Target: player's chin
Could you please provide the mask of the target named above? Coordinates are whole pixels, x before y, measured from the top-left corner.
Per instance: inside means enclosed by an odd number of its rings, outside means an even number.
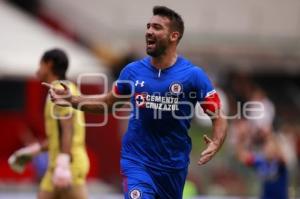
[[[150,56],[156,57],[157,56],[157,52],[155,48],[149,47],[146,48],[146,53]]]

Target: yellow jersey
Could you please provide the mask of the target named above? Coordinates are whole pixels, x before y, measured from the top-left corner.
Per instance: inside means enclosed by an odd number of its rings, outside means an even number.
[[[72,147],[71,145],[71,167],[72,171],[77,170],[83,171],[81,173],[87,173],[89,169],[89,162],[86,150],[85,143],[85,123],[84,114],[82,111],[76,110],[71,107],[62,107],[58,106],[51,102],[50,97],[48,97],[45,106],[44,114],[45,120],[45,124],[46,132],[48,140],[48,150],[49,156],[48,169],[52,170],[55,168],[56,160],[57,155],[60,153],[60,126],[59,119],[72,118],[73,122]],[[73,82],[69,82],[65,84],[67,84],[70,89],[72,95],[79,95],[77,88]],[[51,84],[58,89],[63,87],[56,81]]]

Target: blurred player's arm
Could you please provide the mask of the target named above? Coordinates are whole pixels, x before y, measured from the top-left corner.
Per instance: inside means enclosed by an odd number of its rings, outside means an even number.
[[[58,120],[58,121],[60,128],[59,127],[60,138],[62,139],[59,139],[60,149],[60,153],[64,153],[70,155],[71,155],[72,138],[73,134],[73,117],[69,117],[71,118],[61,119]]]
[[[265,143],[263,148],[263,152],[266,159],[271,161],[275,160],[281,162],[285,164],[288,164],[288,161],[285,155],[284,154],[282,147],[279,143],[279,137],[271,132],[272,133],[267,134],[265,138]]]
[[[253,166],[255,161],[255,156],[253,152],[249,149],[247,144],[247,140],[249,140],[249,136],[247,131],[242,128],[238,128],[237,126],[236,136],[237,142],[236,140],[235,147],[235,151],[237,159],[243,164],[247,165],[248,166]]]
[[[60,137],[59,141],[60,151],[56,159],[56,166],[54,170],[53,177],[53,182],[56,187],[61,188],[65,188],[71,185],[72,180],[72,176],[70,168],[71,161],[72,157],[71,154],[72,140],[73,134],[73,118],[71,117],[69,118],[61,119],[57,120],[59,125],[59,133]]]
[[[86,112],[97,113],[105,113],[106,111],[110,112],[115,102],[125,101],[129,100],[129,98],[119,97],[116,94],[114,90],[112,90],[108,93],[104,95],[100,96],[75,96],[71,95],[68,86],[63,83],[60,84],[63,86],[63,89],[59,89],[55,88],[51,85],[46,83],[43,83],[43,85],[49,88],[50,96],[52,101],[56,104],[60,106],[72,106],[73,108],[81,110]]]
[[[86,112],[97,113],[105,113],[106,111],[111,112],[113,107],[114,103],[122,101],[126,101],[130,98],[121,98],[117,97],[113,92],[115,92],[113,90],[111,91],[105,95],[100,97],[96,97],[78,96],[72,96],[71,101],[72,107],[79,109]]]
[[[247,148],[246,147],[245,143],[240,140],[238,141],[237,142],[235,148],[237,159],[242,163],[249,166],[253,165],[254,161],[254,155],[252,151],[251,151]]]
[[[226,137],[227,127],[227,123],[226,119],[221,115],[223,115],[221,109],[220,100],[217,94],[217,93],[212,94],[212,95],[205,99],[206,103],[201,104],[202,107],[205,113],[211,118],[212,122],[212,138],[210,138],[206,135],[204,135],[204,140],[207,146],[206,148],[201,154],[200,160],[198,162],[199,166],[200,165],[207,163],[216,154],[223,144]]]
[[[10,166],[12,169],[13,170],[19,173],[22,173],[24,170],[27,163],[31,161],[33,157],[39,154],[40,152],[48,150],[48,144],[47,140],[41,143],[37,142],[31,144],[20,149],[16,151],[9,157],[8,162]]]
[[[48,151],[48,144],[49,146],[48,140],[44,140],[44,141],[40,143],[41,147],[41,151]]]
[[[264,159],[269,161],[273,161],[273,160],[281,162],[285,164],[286,164],[286,161],[282,152],[281,148],[272,132],[265,133],[263,139],[263,144],[259,156],[251,150],[248,147],[246,143],[249,138],[247,133],[249,132],[242,130],[238,131],[237,132],[237,141],[235,147],[236,155],[238,160],[242,163],[248,166],[252,166],[256,163],[261,159]]]

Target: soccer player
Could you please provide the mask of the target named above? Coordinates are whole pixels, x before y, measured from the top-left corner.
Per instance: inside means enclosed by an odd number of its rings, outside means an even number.
[[[83,112],[66,107],[56,106],[48,97],[46,102],[44,111],[46,132],[48,140],[41,144],[38,142],[17,151],[11,156],[10,161],[12,168],[18,171],[22,171],[24,169],[25,163],[32,159],[32,157],[38,154],[42,151],[48,150],[49,155],[48,166],[47,170],[40,184],[40,190],[38,194],[38,199],[54,199],[58,198],[71,199],[87,199],[87,193],[85,185],[85,179],[89,169],[89,162],[85,146],[85,127],[81,125],[84,121],[84,116]],[[59,49],[52,49],[45,52],[41,59],[39,68],[37,72],[37,77],[42,81],[56,88],[61,87],[59,80],[66,80],[66,73],[69,61],[65,52]],[[79,95],[76,86],[72,83],[68,81],[67,84],[69,88],[70,94]]]
[[[204,139],[208,147],[202,152],[198,164],[201,165],[206,163],[217,153],[225,139],[226,131],[226,120],[221,117],[219,97],[204,71],[176,52],[177,46],[183,35],[184,29],[184,23],[180,15],[165,6],[154,6],[153,15],[147,24],[145,36],[147,57],[129,64],[122,70],[115,86],[108,94],[100,97],[71,96],[63,98],[69,94],[69,89],[66,84],[63,89],[56,89],[49,85],[52,102],[65,107],[69,102],[74,108],[96,113],[103,113],[107,110],[114,111],[122,101],[130,100],[132,110],[127,131],[123,138],[121,154],[121,171],[123,175],[124,197],[134,199],[142,198],[147,199],[161,198],[166,199],[181,199],[189,163],[189,154],[191,150],[191,140],[188,134],[194,106],[197,102],[201,102],[203,110],[211,116],[213,128],[212,139],[205,135]]]
[[[261,190],[260,199],[288,199],[288,185],[289,181],[288,176],[287,160],[284,156],[281,146],[279,144],[278,139],[272,131],[260,131],[260,137],[262,144],[261,149],[257,152],[252,149],[252,150],[247,147],[247,139],[249,139],[248,130],[248,124],[246,120],[240,120],[237,127],[238,129],[237,133],[238,139],[236,145],[236,154],[239,161],[244,164],[254,169],[258,175],[258,177],[261,182]]]

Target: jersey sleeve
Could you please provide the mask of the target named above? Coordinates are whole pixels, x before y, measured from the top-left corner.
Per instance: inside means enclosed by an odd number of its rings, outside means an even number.
[[[55,117],[59,119],[59,118],[63,118],[72,116],[74,110],[71,106],[69,107],[64,107],[56,105],[53,102],[53,113]],[[70,91],[72,95],[78,95],[78,91],[76,86],[72,83],[67,83],[67,84],[69,87]],[[60,84],[54,84],[54,87],[61,89],[62,88]]]
[[[206,73],[201,69],[197,69],[195,73],[195,78],[194,80],[197,99],[204,111],[204,112],[209,113],[215,113],[221,106],[220,99],[216,91]]]
[[[54,110],[54,114],[56,118],[62,118],[70,116],[73,114],[73,108],[71,107],[63,107],[56,105],[54,105],[53,112]]]
[[[130,78],[130,70],[128,65],[125,67],[124,67],[120,73],[119,78],[118,78],[114,87],[114,92],[119,95],[130,95],[133,91],[133,83],[131,79]]]

